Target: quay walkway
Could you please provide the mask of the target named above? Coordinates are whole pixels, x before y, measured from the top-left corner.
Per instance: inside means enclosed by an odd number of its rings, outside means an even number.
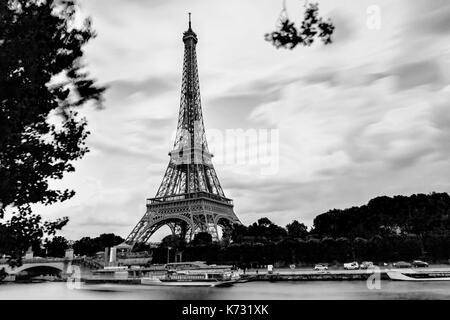
[[[308,269],[290,269],[286,268],[280,269],[276,269],[270,274],[265,269],[253,270],[249,270],[244,273],[240,273],[242,278],[249,281],[350,281],[352,280],[357,281],[366,280],[371,276],[378,274],[381,280],[390,280],[386,272],[392,268],[380,267],[382,268],[360,269],[354,270],[334,269],[319,271]],[[440,267],[420,268],[414,268],[412,270],[416,271],[433,272],[431,271],[450,272],[450,266],[438,266]],[[411,269],[393,269],[396,270],[411,270]]]

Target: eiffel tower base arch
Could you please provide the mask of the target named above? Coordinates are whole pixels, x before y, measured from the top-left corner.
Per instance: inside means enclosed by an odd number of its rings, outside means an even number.
[[[186,199],[171,201],[152,201],[153,199],[149,199],[150,203],[147,204],[147,210],[144,216],[139,222],[125,241],[129,244],[142,243],[147,243],[155,232],[160,228],[167,225],[171,230],[173,235],[179,236],[183,238],[188,242],[194,239],[194,236],[200,232],[206,232],[211,234],[213,241],[219,241],[218,227],[227,228],[236,223],[241,223],[235,214],[232,205],[206,198]]]

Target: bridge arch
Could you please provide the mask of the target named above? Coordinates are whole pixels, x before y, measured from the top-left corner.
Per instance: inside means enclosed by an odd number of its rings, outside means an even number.
[[[32,264],[25,264],[19,267],[12,270],[11,270],[10,274],[14,274],[17,275],[24,272],[30,273],[34,273],[39,274],[37,273],[42,272],[41,274],[45,274],[46,271],[48,275],[49,274],[54,274],[56,273],[60,274],[64,272],[65,272],[65,268],[63,264],[61,263],[34,263]]]

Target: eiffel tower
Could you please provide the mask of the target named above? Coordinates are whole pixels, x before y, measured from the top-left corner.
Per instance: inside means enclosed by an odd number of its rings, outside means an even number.
[[[213,241],[219,241],[218,226],[229,228],[233,223],[241,224],[233,209],[233,201],[225,196],[211,160],[213,155],[209,152],[205,132],[202,113],[196,52],[197,36],[191,27],[191,18],[189,12],[189,29],[183,33],[183,41],[185,46],[182,79],[181,97],[176,137],[173,150],[169,152],[170,160],[162,182],[154,198],[147,199],[147,211],[127,238],[126,242],[130,244],[141,243],[146,243],[159,228],[165,225],[169,226],[173,234],[181,237],[190,242],[198,232],[208,232],[212,237]]]

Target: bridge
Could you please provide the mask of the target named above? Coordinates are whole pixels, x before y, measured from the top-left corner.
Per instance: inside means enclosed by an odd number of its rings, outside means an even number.
[[[12,267],[8,265],[6,260],[0,258],[0,270],[4,269],[4,270],[8,275],[13,277],[22,274],[29,274],[44,275],[49,274],[64,277],[73,272],[72,265],[83,266],[90,269],[96,269],[104,267],[96,261],[86,258],[45,258],[35,257],[28,259],[23,259],[21,266],[16,267]]]

